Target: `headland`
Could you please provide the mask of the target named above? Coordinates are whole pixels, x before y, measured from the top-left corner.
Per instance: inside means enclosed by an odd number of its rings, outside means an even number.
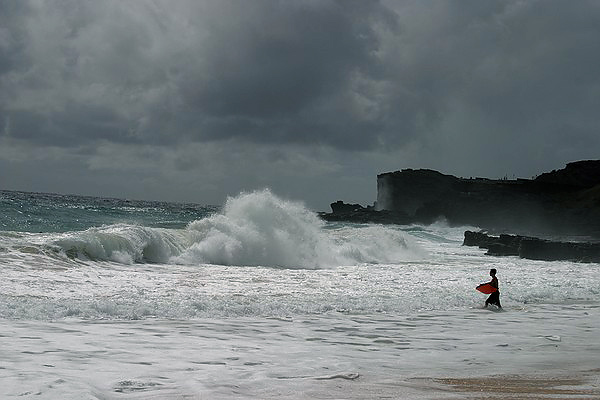
[[[431,169],[406,169],[399,171],[383,173],[377,176],[377,200],[371,207],[337,201],[331,204],[332,212],[320,214],[322,218],[329,221],[345,221],[361,223],[404,224],[429,224],[442,220],[453,226],[474,226],[488,234],[512,234],[520,237],[539,238],[544,241],[557,241],[563,243],[600,241],[600,160],[583,160],[569,163],[564,168],[545,173],[531,179],[491,179],[475,177],[466,178],[449,175]],[[540,241],[535,249],[543,248]],[[531,244],[531,240],[522,242]]]

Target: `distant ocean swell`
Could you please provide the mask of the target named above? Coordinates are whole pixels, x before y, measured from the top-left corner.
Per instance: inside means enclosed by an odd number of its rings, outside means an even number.
[[[264,190],[229,198],[221,212],[192,222],[184,229],[169,229],[126,224],[117,224],[91,228],[81,231],[21,236],[20,248],[30,247],[39,249],[39,253],[60,255],[67,259],[91,261],[110,261],[124,264],[139,263],[170,263],[187,265],[204,264],[277,267],[284,268],[324,268],[368,262],[373,263],[401,262],[422,256],[420,249],[408,234],[397,229],[378,226],[326,228],[325,223],[301,204],[283,200]]]
[[[524,260],[514,257],[495,258],[484,255],[484,251],[461,245],[465,227],[450,227],[442,223],[429,226],[387,226],[371,224],[325,223],[301,204],[284,200],[265,190],[231,197],[223,207],[211,209],[204,206],[132,202],[70,196],[4,193],[4,197],[16,200],[0,204],[1,215],[13,215],[0,222],[0,318],[44,320],[75,317],[89,319],[190,318],[244,316],[264,316],[283,317],[334,312],[361,314],[386,313],[413,313],[423,310],[454,310],[481,306],[485,297],[473,288],[487,277],[488,268],[497,268],[501,275],[502,299],[506,309],[524,308],[538,304],[559,304],[572,308],[583,302],[596,302],[600,289],[597,278],[598,265]],[[74,204],[79,206],[75,215],[64,212],[66,205],[72,212]]]

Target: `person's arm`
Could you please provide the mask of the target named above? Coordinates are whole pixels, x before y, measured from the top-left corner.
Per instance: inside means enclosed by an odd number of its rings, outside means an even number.
[[[498,288],[498,282],[497,278],[495,279],[490,280],[492,281],[481,283],[483,284],[478,285],[478,287],[481,286],[488,284],[496,288]]]

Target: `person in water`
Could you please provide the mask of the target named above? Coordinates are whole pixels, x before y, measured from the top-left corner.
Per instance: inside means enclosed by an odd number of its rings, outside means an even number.
[[[492,268],[490,271],[490,275],[492,279],[488,284],[496,288],[497,289],[495,292],[491,293],[487,300],[485,302],[485,307],[486,307],[490,304],[497,306],[498,308],[502,308],[500,302],[499,296],[500,294],[499,289],[498,280],[496,276],[496,269]]]

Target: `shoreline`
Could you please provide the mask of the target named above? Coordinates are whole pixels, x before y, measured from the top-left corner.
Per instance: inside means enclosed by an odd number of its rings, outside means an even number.
[[[578,310],[530,311],[497,313],[474,310],[457,313],[418,313],[408,316],[353,317],[339,314],[287,320],[250,318],[179,320],[139,320],[117,321],[63,320],[56,321],[0,320],[6,333],[7,351],[0,378],[10,397],[29,398],[38,393],[40,398],[80,398],[91,393],[110,395],[135,392],[160,398],[265,399],[443,399],[600,399],[600,370],[596,365],[598,350],[591,328],[600,311],[596,305]],[[573,318],[577,314],[586,318],[576,330],[572,330]],[[479,334],[472,334],[473,326],[479,326]],[[294,358],[281,358],[290,352]],[[27,370],[27,380],[20,374]]]
[[[434,378],[430,381],[438,386],[437,391],[447,391],[451,393],[465,395],[471,398],[480,398],[484,394],[486,399],[600,399],[600,380],[599,376],[600,368],[573,373],[544,375],[494,375],[478,377],[458,378]]]
[[[534,374],[536,373],[482,375],[462,377],[401,377],[397,380],[371,381],[364,381],[365,375],[354,379],[343,379],[335,377],[327,381],[322,381],[323,385],[302,392],[311,398],[378,399],[410,399],[421,400],[480,399],[503,400],[565,400],[569,399],[592,400],[600,398],[600,368],[562,373]],[[300,398],[292,391],[281,398],[293,400]]]

